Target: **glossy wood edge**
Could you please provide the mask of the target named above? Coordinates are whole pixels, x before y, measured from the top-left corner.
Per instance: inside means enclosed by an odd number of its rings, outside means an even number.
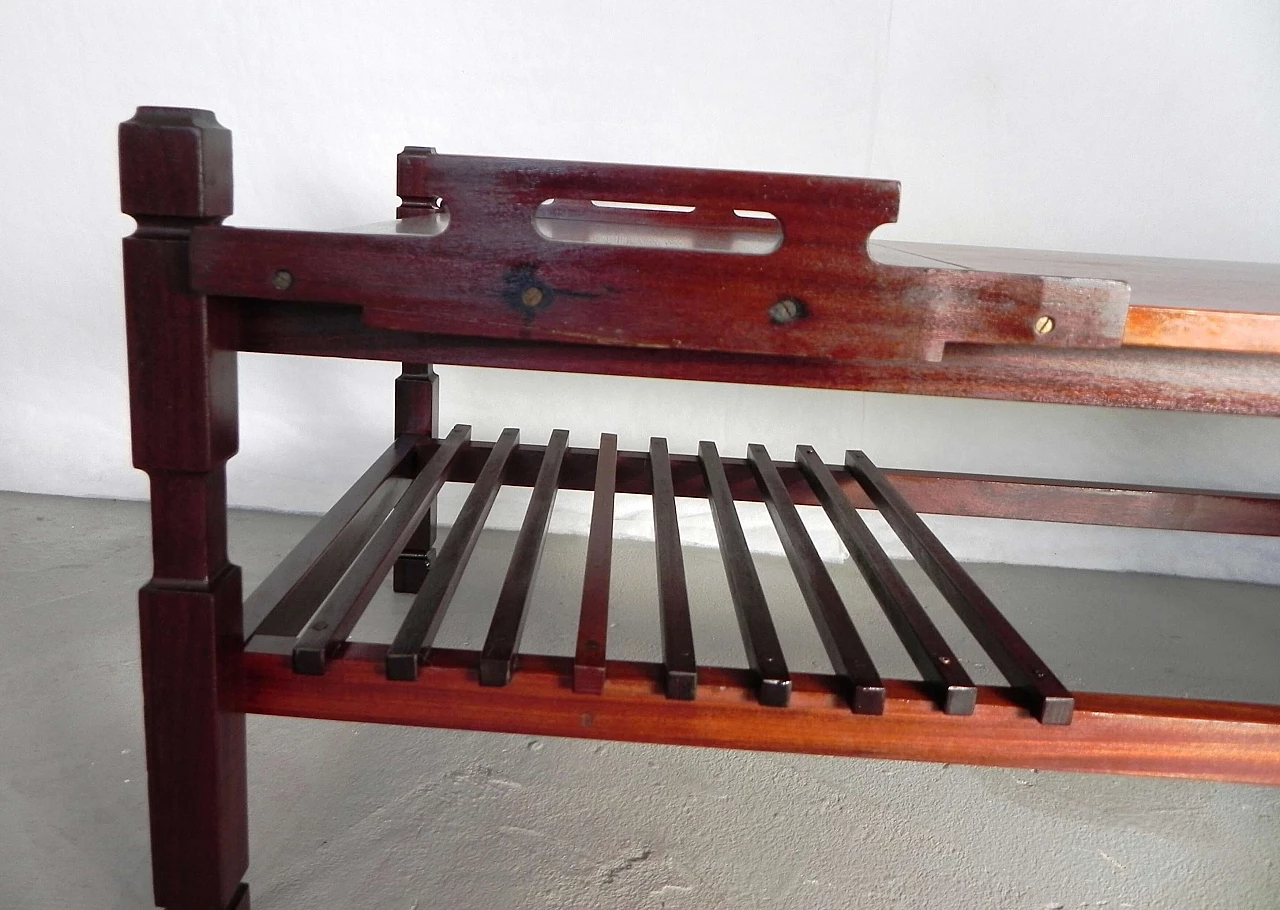
[[[767,509],[812,619],[832,665],[838,674],[846,680],[849,705],[855,713],[878,714],[883,713],[885,696],[882,679],[823,560],[818,552],[765,447],[754,443],[748,447],[748,460],[764,496]]]
[[[873,500],[879,512],[992,660],[1012,685],[1027,693],[1042,724],[1069,725],[1074,706],[1071,694],[1040,656],[1007,619],[986,593],[973,579],[869,458],[861,451],[851,450],[846,453],[846,468],[861,484]]]
[[[303,604],[297,609],[290,608],[288,602],[306,579],[316,573],[317,566],[331,553],[345,557],[336,562],[345,563],[355,554],[373,532],[367,521],[359,521],[364,510],[385,515],[393,500],[397,499],[409,482],[400,475],[415,455],[416,435],[406,434],[398,437],[387,449],[317,522],[244,601],[244,626],[247,637],[259,631],[271,634],[284,634],[297,623],[300,612],[309,612],[310,608]],[[327,590],[338,580],[334,579],[318,579],[318,586]],[[402,483],[387,484],[394,477]]]
[[[749,671],[700,667],[696,702],[665,699],[661,664],[609,661],[609,684],[599,696],[572,692],[572,658],[528,656],[508,687],[480,688],[476,669],[479,653],[436,649],[414,683],[389,682],[382,671],[387,646],[352,642],[322,678],[293,675],[287,655],[247,653],[241,707],[251,713],[577,738],[1114,774],[1145,775],[1280,785],[1280,706],[1079,692],[1071,726],[1047,726],[1036,722],[1005,688],[979,687],[975,714],[963,718],[942,713],[923,683],[886,680],[886,710],[879,717],[849,713],[836,677],[794,672],[791,706],[782,710],[758,704]]]
[[[294,668],[300,673],[322,674],[329,654],[349,635],[410,538],[424,519],[446,481],[449,466],[471,438],[470,425],[457,425],[440,445],[390,508],[381,514],[381,521],[360,550],[350,558],[342,571],[333,573],[337,581],[317,598],[319,604],[297,635],[293,652]]]
[[[607,673],[606,667],[615,495],[617,468],[617,435],[604,432],[601,436],[596,458],[592,508],[587,545],[574,665],[574,687],[577,692],[599,694],[603,689]]]
[[[962,715],[972,713],[976,697],[976,688],[962,664],[870,529],[848,501],[835,477],[811,446],[800,445],[796,450],[797,464],[821,502],[828,518],[887,618],[925,681],[936,688],[939,703],[948,714]]]
[[[480,675],[483,684],[495,686],[507,685],[516,667],[523,631],[546,540],[546,534],[557,493],[560,468],[569,436],[568,430],[557,429],[552,432],[512,553],[502,587],[499,593],[482,652]]]
[[[519,429],[506,428],[487,454],[485,465],[467,497],[440,551],[439,557],[421,589],[412,601],[386,656],[386,668],[389,677],[405,682],[416,678],[419,664],[429,651],[470,557],[477,543],[485,521],[501,488],[508,457],[518,443]]]
[[[712,441],[701,441],[698,456],[708,488],[708,497],[722,562],[749,666],[759,677],[759,697],[762,703],[777,707],[786,707],[790,696],[790,678],[785,658],[754,563],[754,559],[744,534],[717,448]]]
[[[696,697],[697,665],[690,615],[688,591],[667,441],[662,437],[651,437],[648,463],[650,475],[660,627],[665,673],[665,687],[668,698],[675,700],[691,700]]]

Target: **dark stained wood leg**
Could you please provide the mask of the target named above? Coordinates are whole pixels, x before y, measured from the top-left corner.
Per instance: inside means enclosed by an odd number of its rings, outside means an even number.
[[[401,376],[396,380],[395,405],[395,431],[397,436],[408,433],[415,433],[435,439],[438,435],[438,377],[430,364],[403,363]],[[434,504],[426,518],[420,525],[393,566],[393,590],[400,593],[416,593],[424,582],[433,557],[437,526],[437,514]]]
[[[235,310],[188,290],[188,234],[195,225],[218,222],[231,212],[231,136],[208,111],[144,107],[120,129],[122,209],[137,220],[137,231],[123,242],[134,463],[151,478],[154,575],[140,592],[140,631],[155,903],[170,910],[244,910],[249,907],[248,887],[240,881],[248,865],[245,729],[241,701],[243,642],[241,572],[227,561],[225,463],[238,447],[235,353],[230,348]]]

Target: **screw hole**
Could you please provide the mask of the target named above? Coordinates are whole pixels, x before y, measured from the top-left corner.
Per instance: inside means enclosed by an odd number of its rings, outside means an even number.
[[[807,307],[799,298],[787,297],[776,302],[770,307],[768,313],[771,320],[774,324],[783,325],[796,321],[808,315]]]

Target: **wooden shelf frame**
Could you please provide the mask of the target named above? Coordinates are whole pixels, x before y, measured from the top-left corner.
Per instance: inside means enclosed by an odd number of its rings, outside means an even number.
[[[1280,267],[883,243],[870,232],[897,216],[894,182],[450,157],[410,147],[398,159],[399,220],[388,226],[325,232],[232,229],[231,136],[209,111],[143,107],[119,129],[122,210],[138,222],[123,248],[134,464],[151,479],[154,573],[138,596],[155,902],[171,910],[249,910],[246,712],[537,734],[1280,784],[1280,707],[1065,691],[968,584],[916,515],[941,514],[1280,537],[1280,495],[891,470],[870,472],[858,456],[834,466],[803,450],[792,463],[753,449],[747,458],[673,454],[656,440],[649,452],[621,452],[607,433],[597,448],[478,442],[440,434],[436,364],[444,364],[1280,417]],[[247,600],[227,555],[226,462],[238,450],[237,355],[241,351],[400,361],[390,447]],[[668,520],[676,497],[711,497],[751,670],[698,667],[686,630],[690,605],[679,593],[678,523],[661,519],[668,654],[660,666],[607,658],[607,600],[614,494],[656,494]],[[575,657],[522,655],[518,644],[555,490],[595,490]],[[776,648],[733,518],[735,501],[765,501],[784,536],[812,613],[826,628],[836,676],[789,673]],[[482,652],[425,651],[500,484],[536,489],[492,632]],[[913,656],[924,682],[881,680],[858,652],[793,511],[797,505],[824,506]],[[984,646],[997,647],[1016,688],[979,687],[944,663],[946,643],[930,629],[850,510],[886,507]],[[411,624],[391,646],[345,640],[386,572],[397,592],[416,592]],[[437,548],[434,497],[448,480],[476,485],[462,520]],[[680,249],[608,248],[599,239],[674,232],[684,237]],[[697,203],[695,211],[597,210],[600,199]],[[772,212],[775,222],[738,216],[738,208]]]

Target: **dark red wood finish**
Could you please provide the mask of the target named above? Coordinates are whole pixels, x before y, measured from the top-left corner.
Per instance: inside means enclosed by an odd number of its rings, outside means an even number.
[[[544,455],[521,528],[517,536],[512,555],[483,649],[479,671],[482,684],[497,686],[506,685],[515,669],[524,626],[528,616],[528,609],[539,567],[552,510],[558,489],[560,470],[569,435],[568,430],[559,429],[553,431]]]
[[[674,493],[671,465],[666,439],[661,437],[651,437],[648,461],[653,514],[658,592],[658,601],[667,697],[676,700],[691,700],[696,697],[697,667],[690,617],[688,591]]]
[[[431,365],[426,363],[404,363],[395,387],[395,433],[398,438],[405,434],[418,434],[430,439],[439,437],[439,379]],[[429,568],[434,546],[437,526],[436,509],[434,503],[428,513],[406,545],[405,550],[393,565],[393,591],[404,593],[414,593],[419,590]]]
[[[1269,273],[1202,263],[1188,270],[1148,261],[1101,270],[1068,256],[878,244],[868,234],[897,213],[893,182],[453,157],[408,148],[400,159],[401,222],[390,229],[325,233],[222,228],[231,210],[231,135],[206,111],[144,107],[120,129],[122,207],[139,225],[123,245],[134,460],[151,480],[154,572],[139,596],[155,901],[170,910],[249,910],[244,711],[564,736],[1280,783],[1280,707],[1079,694],[1070,726],[1028,723],[1024,690],[1036,689],[1047,721],[1064,720],[1069,701],[991,618],[915,512],[1280,536],[1280,496],[870,469],[854,459],[873,496],[810,452],[777,464],[760,449],[748,459],[669,454],[662,439],[648,452],[619,452],[607,433],[599,450],[570,448],[534,497],[548,507],[556,488],[596,490],[575,659],[520,656],[520,672],[511,676],[547,516],[532,507],[528,545],[486,651],[496,688],[479,686],[483,654],[434,650],[422,664],[501,483],[534,486],[548,447],[518,445],[516,431],[462,448],[433,479],[430,461],[440,455],[437,363],[1258,415],[1280,416],[1280,331]],[[242,606],[239,570],[227,561],[225,462],[237,449],[236,350],[397,360],[395,442]],[[754,699],[759,673],[696,667],[674,501],[675,497],[711,497],[722,539],[734,538],[733,500],[766,501],[837,668],[848,678],[789,673],[789,707],[764,707]],[[666,665],[605,661],[614,492],[653,495]],[[904,593],[851,509],[882,506],[983,642],[1018,652],[1001,663],[1024,691],[974,687]],[[800,503],[826,507],[924,674],[925,682],[880,681],[794,509]],[[418,593],[391,647],[343,642],[374,584],[394,559],[394,589]],[[767,644],[742,547],[730,542],[728,569],[751,652]],[[435,560],[435,511],[422,510],[445,479],[477,484]],[[320,650],[322,676],[294,674],[290,658],[304,638]],[[1204,315],[1213,289],[1229,284],[1250,312]],[[694,211],[600,209],[592,200],[694,206]],[[335,592],[332,635],[307,628]],[[1098,278],[1135,280],[1136,311],[1123,284]],[[767,210],[775,218],[741,218],[737,209]]]
[[[714,442],[704,441],[699,446],[698,457],[708,489],[708,496],[730,593],[750,668],[759,678],[758,696],[762,704],[784,708],[789,702],[791,686],[789,673],[752,556],[743,531],[719,454]]]
[[[321,675],[329,658],[346,640],[408,539],[425,519],[446,479],[451,465],[470,438],[470,426],[462,425],[456,427],[435,451],[431,458],[392,505],[378,516],[380,523],[361,549],[345,561],[345,571],[325,573],[336,579],[328,590],[319,593],[313,600],[319,604],[297,636],[293,651],[294,670],[315,675]]]
[[[841,539],[925,681],[935,687],[939,703],[946,713],[956,715],[972,714],[977,691],[967,673],[906,582],[868,527],[850,503],[833,474],[810,446],[798,446],[796,453],[798,466],[809,482]]]
[[[617,438],[615,434],[603,433],[596,457],[593,502],[587,546],[574,667],[574,691],[581,693],[599,694],[605,685],[614,511],[617,469]],[[565,486],[562,469],[561,486]]]
[[[401,155],[398,191],[415,214],[424,202],[448,211],[447,230],[433,235],[407,224],[387,233],[327,233],[219,228],[198,233],[193,284],[205,293],[363,305],[365,322],[383,328],[485,337],[598,345],[810,357],[939,360],[946,344],[960,342],[1086,348],[1119,347],[1127,314],[1128,288],[1120,282],[880,265],[867,256],[870,231],[896,218],[899,190],[895,181],[439,155],[411,149]],[[603,200],[689,206],[736,221],[735,209],[767,210],[781,222],[782,246],[767,255],[735,255],[701,249],[641,248],[614,245],[616,230],[604,232],[602,243],[560,242],[540,235],[535,223],[538,206],[549,200]],[[677,226],[683,213],[667,212]]]
[[[1070,722],[1073,709],[1072,695],[936,536],[911,508],[878,468],[862,451],[851,451],[846,454],[846,467],[862,486],[891,527],[1009,682],[1028,698],[1033,711],[1044,724],[1066,725]]]
[[[748,451],[748,462],[762,491],[766,505],[807,606],[834,669],[846,682],[849,705],[855,713],[876,715],[884,712],[885,690],[880,676],[823,561],[818,553],[772,460],[763,446],[751,445]]]
[[[248,910],[250,897],[241,879],[248,865],[245,721],[241,703],[243,629],[240,571],[227,560],[225,464],[238,445],[234,311],[189,289],[189,232],[198,225],[218,223],[232,211],[231,139],[210,112],[142,107],[119,131],[122,210],[136,219],[137,231],[124,241],[124,272],[134,464],[151,477],[154,577],[140,590],[140,632],[155,903],[169,910]]]
[[[501,486],[508,458],[518,444],[519,430],[508,427],[490,449],[485,463],[442,548],[439,557],[413,601],[387,654],[386,671],[390,679],[410,681],[416,678],[420,664],[425,661],[440,625]]]

